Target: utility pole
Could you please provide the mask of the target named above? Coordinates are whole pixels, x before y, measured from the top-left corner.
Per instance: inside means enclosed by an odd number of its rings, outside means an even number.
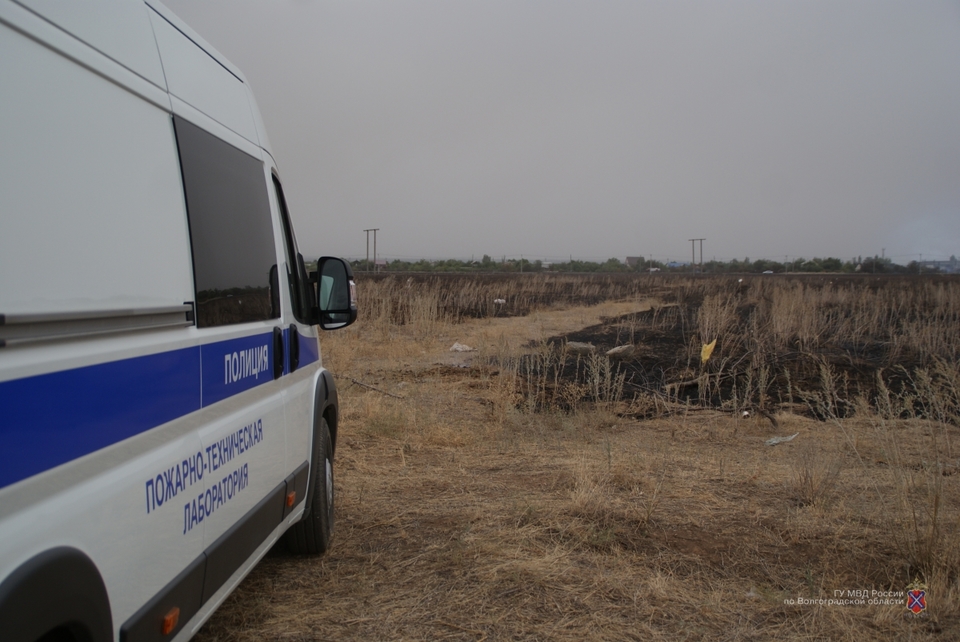
[[[702,274],[703,250],[703,241],[707,239],[704,238],[698,238],[694,239],[690,239],[692,246],[692,263],[694,267],[694,274],[697,271],[696,266],[696,247],[695,245],[696,241],[700,241],[700,271]]]
[[[364,231],[366,235],[366,255],[364,267],[365,271],[369,271],[370,265],[370,254],[369,250],[370,246],[369,241],[369,237],[370,229],[366,229],[362,231]]]
[[[366,265],[367,271],[369,271],[370,263],[370,247],[369,238],[370,232],[374,232],[374,267],[376,272],[376,258],[377,254],[376,245],[376,233],[380,228],[371,228],[363,230],[366,234]]]

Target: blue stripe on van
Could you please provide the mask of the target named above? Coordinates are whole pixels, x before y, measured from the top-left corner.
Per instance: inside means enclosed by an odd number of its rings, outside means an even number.
[[[196,410],[200,408],[200,348],[187,348],[0,383],[0,488],[105,447]]]
[[[244,391],[273,380],[273,333],[266,333],[217,343],[206,344],[201,347],[201,359],[203,366],[202,389],[202,405],[205,407]]]
[[[319,343],[315,338],[302,335],[299,336],[299,368],[319,360]]]
[[[119,442],[239,393],[272,380],[272,332],[258,335],[29,377],[0,383],[0,488],[4,487]],[[318,360],[316,340],[301,341],[301,367]],[[267,346],[268,370],[254,373],[263,364],[250,360],[259,346]],[[228,356],[231,370],[225,371]]]

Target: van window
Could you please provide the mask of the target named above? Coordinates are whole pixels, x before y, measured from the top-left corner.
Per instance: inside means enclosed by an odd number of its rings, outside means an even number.
[[[276,301],[276,258],[272,222],[262,162],[181,118],[174,116],[188,216],[193,257],[198,327],[218,326],[277,318],[280,311]]]
[[[287,266],[287,275],[294,312],[294,316],[302,323],[308,323],[309,311],[314,303],[309,288],[309,281],[302,256],[298,250],[296,240],[290,220],[282,188],[276,175],[273,175],[273,182],[279,207],[281,224],[284,236],[284,243]]]

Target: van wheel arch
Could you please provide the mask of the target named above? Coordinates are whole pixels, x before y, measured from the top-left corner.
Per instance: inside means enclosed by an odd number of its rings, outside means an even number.
[[[323,370],[322,385],[318,386],[315,405],[314,438],[316,438],[321,418],[326,420],[330,435],[332,448],[335,453],[337,443],[338,421],[338,394],[335,382],[332,375],[329,371]]]
[[[336,443],[338,412],[338,395],[333,377],[329,371],[323,370],[315,392],[314,416],[310,466],[304,512],[299,521],[286,532],[285,539],[288,550],[296,554],[322,554],[327,550],[332,532],[335,508],[332,501],[319,501],[317,491],[325,493],[332,500],[332,471]]]
[[[285,535],[287,547],[290,552],[300,555],[323,555],[329,548],[332,536],[335,517],[335,502],[333,488],[333,459],[332,442],[325,419],[321,419],[317,443],[312,459],[310,478],[307,497],[307,507],[300,521],[292,525]]]
[[[85,553],[71,547],[57,547],[36,555],[18,568],[0,584],[0,629],[6,642],[34,642],[38,640],[72,640],[78,642],[108,642],[113,639],[112,617],[106,587],[96,566]]]

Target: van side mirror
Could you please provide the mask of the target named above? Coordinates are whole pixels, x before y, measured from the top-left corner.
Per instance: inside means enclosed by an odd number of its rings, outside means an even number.
[[[342,328],[352,324],[357,318],[357,310],[356,287],[352,269],[347,261],[334,257],[321,257],[317,264],[317,272],[311,275],[311,281],[315,281],[318,318],[318,323],[323,330],[332,330]]]

